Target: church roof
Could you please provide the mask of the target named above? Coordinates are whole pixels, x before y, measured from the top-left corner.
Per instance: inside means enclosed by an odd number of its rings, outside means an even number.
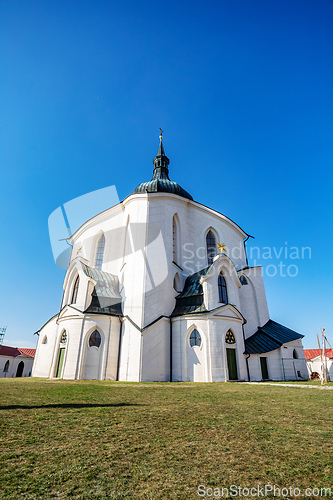
[[[321,356],[322,351],[318,349],[304,349],[305,359],[308,360],[316,358]],[[331,349],[326,349],[326,357],[329,359],[333,359],[333,350]]]
[[[2,345],[0,348],[0,355],[7,356],[16,357],[23,354],[32,358],[34,358],[36,350],[37,349],[21,348],[16,348]]]
[[[177,316],[186,314],[191,313],[197,313],[208,312],[204,304],[203,291],[202,286],[200,282],[200,278],[210,272],[211,266],[207,266],[201,270],[187,277],[185,283],[183,291],[176,297],[176,303],[174,311],[172,312],[172,316]]]
[[[245,354],[261,354],[273,351],[279,348],[284,344],[289,342],[303,338],[304,336],[270,319],[264,326],[258,328],[258,330],[251,336],[245,340]]]
[[[193,200],[192,196],[177,183],[170,180],[168,167],[170,160],[165,154],[162,139],[162,135],[160,135],[160,143],[157,156],[153,160],[154,165],[153,176],[151,180],[138,185],[132,194],[141,193],[154,193],[161,192],[174,194],[190,200]]]
[[[117,276],[111,274],[88,266],[82,262],[81,263],[82,267],[85,274],[97,282],[92,293],[92,302],[86,310],[85,312],[92,312],[110,314],[121,315],[122,311],[121,306],[122,298],[119,291],[119,280]]]

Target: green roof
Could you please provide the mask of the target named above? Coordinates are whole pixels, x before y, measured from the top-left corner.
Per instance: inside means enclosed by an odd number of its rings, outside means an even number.
[[[286,343],[303,338],[304,336],[270,319],[264,326],[258,328],[258,330],[250,337],[245,340],[245,350],[244,354],[261,354],[273,351],[279,348]]]
[[[92,268],[81,262],[82,267],[85,274],[97,282],[92,293],[92,300],[85,312],[91,312],[115,315],[122,315],[122,298],[119,291],[119,281],[118,277],[109,273],[93,268]]]
[[[199,279],[209,273],[212,266],[207,266],[201,270],[187,277],[185,283],[183,291],[176,297],[176,304],[171,316],[177,316],[186,314],[191,313],[197,313],[208,312],[204,304],[203,289]]]

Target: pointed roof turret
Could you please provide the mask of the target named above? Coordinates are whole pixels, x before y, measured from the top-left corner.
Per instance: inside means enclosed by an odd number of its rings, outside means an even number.
[[[175,182],[170,180],[168,166],[170,162],[169,158],[165,154],[163,144],[163,131],[161,130],[159,147],[157,155],[153,160],[154,167],[152,180],[150,181],[142,183],[135,189],[134,193],[155,192],[165,192],[175,194],[191,200],[193,200],[192,196],[182,188]]]

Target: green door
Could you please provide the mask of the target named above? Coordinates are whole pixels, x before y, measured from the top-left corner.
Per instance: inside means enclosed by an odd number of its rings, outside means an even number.
[[[267,362],[267,358],[265,357],[260,357],[260,361],[262,377],[263,380],[267,380],[269,379],[268,374]]]
[[[61,375],[64,359],[65,352],[65,348],[61,348],[60,350],[58,364],[56,375],[56,376],[58,379]]]
[[[227,353],[227,360],[229,376],[229,380],[238,380],[238,376],[236,358],[236,349],[232,349],[228,348],[226,349]]]

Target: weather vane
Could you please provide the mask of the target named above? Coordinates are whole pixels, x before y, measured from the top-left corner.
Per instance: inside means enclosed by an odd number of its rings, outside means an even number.
[[[161,132],[159,138],[162,139],[163,137],[163,131],[161,127],[159,128]]]

